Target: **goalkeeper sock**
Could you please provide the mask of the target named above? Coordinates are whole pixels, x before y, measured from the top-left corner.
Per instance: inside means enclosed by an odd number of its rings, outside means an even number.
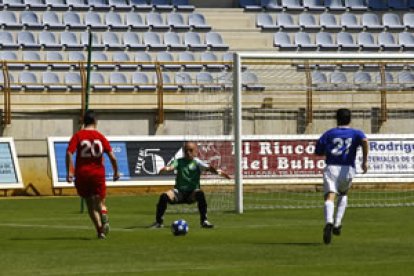
[[[344,215],[346,210],[348,200],[348,196],[347,195],[343,195],[338,197],[337,207],[337,211],[335,221],[335,227],[336,227],[340,226]]]
[[[163,193],[160,197],[157,205],[156,214],[156,222],[162,224],[163,222],[163,216],[167,208],[168,200],[169,199],[167,194]]]
[[[207,204],[204,193],[203,191],[198,191],[195,193],[195,197],[198,204],[198,207],[200,215],[200,222],[203,223],[206,219],[207,221]]]
[[[326,224],[333,224],[334,217],[333,219],[334,213],[334,202],[328,200],[326,201],[325,202],[324,210],[325,220]]]

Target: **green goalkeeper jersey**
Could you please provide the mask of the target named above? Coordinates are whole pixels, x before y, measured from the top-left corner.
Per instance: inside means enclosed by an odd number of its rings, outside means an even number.
[[[176,171],[176,177],[175,184],[174,188],[184,192],[191,192],[196,189],[200,189],[200,180],[201,172],[208,169],[210,166],[197,158],[191,160],[184,158],[180,158],[175,160],[174,160],[171,166],[173,166]]]

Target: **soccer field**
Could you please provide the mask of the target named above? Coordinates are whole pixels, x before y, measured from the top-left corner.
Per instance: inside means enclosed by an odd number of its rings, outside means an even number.
[[[0,275],[75,275],[79,274],[98,275],[116,275],[125,274],[138,275],[336,275],[414,275],[414,254],[414,208],[349,208],[345,218],[343,232],[340,237],[334,236],[333,243],[327,246],[322,243],[323,209],[247,211],[244,215],[216,212],[210,213],[209,219],[216,225],[216,229],[200,229],[198,222],[198,214],[184,214],[166,213],[166,223],[182,217],[189,222],[190,230],[186,237],[173,237],[168,226],[163,229],[146,229],[154,220],[154,212],[157,196],[111,196],[106,200],[110,211],[111,232],[106,240],[98,240],[86,214],[79,214],[79,199],[75,197],[15,199],[0,199]]]

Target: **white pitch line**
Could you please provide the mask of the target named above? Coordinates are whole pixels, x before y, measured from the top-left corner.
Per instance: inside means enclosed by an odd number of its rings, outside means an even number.
[[[76,230],[90,230],[92,226],[78,226],[58,225],[37,224],[27,224],[7,223],[0,223],[0,227],[29,228],[44,228],[55,229]],[[111,228],[111,231],[122,232],[130,232],[134,230],[134,229],[113,228]]]

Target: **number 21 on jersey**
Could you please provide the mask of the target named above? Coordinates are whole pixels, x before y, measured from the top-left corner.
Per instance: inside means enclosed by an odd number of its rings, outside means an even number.
[[[347,155],[349,152],[349,148],[351,147],[352,143],[352,138],[334,138],[333,141],[334,147],[331,151],[331,154],[335,156],[339,156],[343,154],[344,153]]]

